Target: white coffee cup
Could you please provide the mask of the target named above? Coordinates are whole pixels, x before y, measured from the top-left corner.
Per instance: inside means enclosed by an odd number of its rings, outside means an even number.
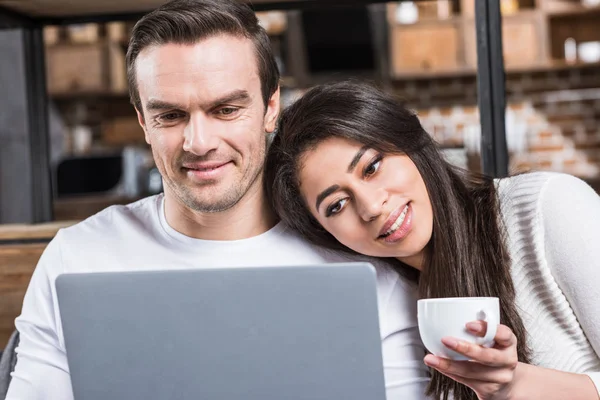
[[[468,358],[447,348],[440,340],[445,337],[450,337],[488,347],[494,346],[494,338],[496,334],[500,318],[499,298],[494,297],[465,297],[461,298],[446,298],[424,299],[418,301],[418,323],[421,339],[426,348],[434,355],[455,360],[468,360]],[[484,337],[475,336],[466,329],[466,324],[478,320],[486,321],[487,325],[486,333]]]

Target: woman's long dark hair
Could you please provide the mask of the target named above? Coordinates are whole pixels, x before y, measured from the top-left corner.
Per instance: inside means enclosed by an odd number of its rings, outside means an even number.
[[[529,353],[524,325],[517,311],[514,286],[510,273],[510,259],[505,242],[505,232],[501,223],[499,205],[493,179],[457,169],[444,159],[432,137],[423,129],[417,116],[393,97],[368,84],[344,82],[315,87],[283,112],[277,133],[270,147],[265,168],[265,188],[275,210],[282,220],[314,244],[338,250],[351,252],[323,228],[311,214],[300,193],[298,173],[302,155],[327,138],[336,137],[352,140],[387,154],[405,154],[414,162],[426,185],[433,210],[433,232],[421,273],[397,260],[394,265],[398,273],[418,283],[420,298],[488,296],[500,298],[501,322],[512,329],[518,340],[518,361],[529,362]],[[446,400],[451,392],[457,400],[477,399],[475,393],[469,388],[433,370],[432,379],[426,394]]]

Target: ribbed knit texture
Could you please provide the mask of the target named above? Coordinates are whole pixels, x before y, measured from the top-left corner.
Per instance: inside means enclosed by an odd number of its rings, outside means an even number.
[[[546,256],[545,230],[541,207],[543,201],[553,201],[553,199],[544,199],[544,190],[551,180],[561,175],[550,173],[533,173],[500,180],[498,186],[501,212],[508,236],[508,247],[512,260],[512,275],[517,295],[516,302],[528,334],[528,343],[532,351],[532,364],[568,372],[587,373],[600,371],[600,360],[587,338],[570,304],[552,274],[553,269]],[[600,301],[600,297],[588,301]]]

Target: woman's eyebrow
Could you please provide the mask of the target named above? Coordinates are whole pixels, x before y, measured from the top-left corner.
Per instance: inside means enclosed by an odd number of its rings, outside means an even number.
[[[356,154],[349,165],[348,169],[347,170],[348,173],[352,173],[357,165],[364,154],[369,148],[369,146],[363,146]]]
[[[332,185],[323,191],[317,196],[316,201],[316,210],[318,211],[321,204],[323,200],[336,191],[340,189],[340,185]]]

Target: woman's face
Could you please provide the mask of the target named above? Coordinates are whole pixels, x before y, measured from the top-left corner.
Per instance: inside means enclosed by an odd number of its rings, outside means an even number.
[[[320,143],[315,149],[307,151],[302,157],[299,175],[301,192],[311,212],[323,227],[344,245],[362,254],[378,257],[394,257],[416,268],[421,268],[425,248],[432,235],[433,219],[432,208],[424,182],[416,166],[408,156],[384,154],[355,142],[339,138],[330,138]]]

